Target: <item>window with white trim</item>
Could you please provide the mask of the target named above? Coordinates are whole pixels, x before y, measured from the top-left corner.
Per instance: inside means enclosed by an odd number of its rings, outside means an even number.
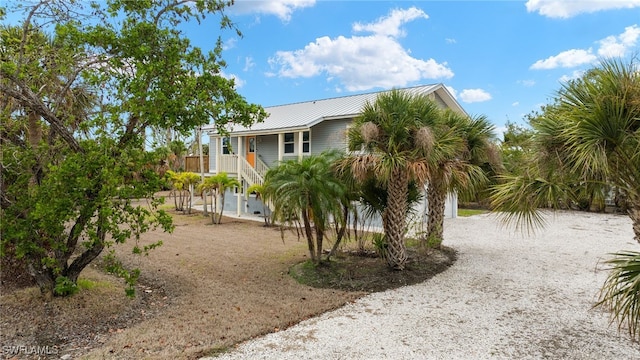
[[[302,152],[306,154],[310,153],[310,131],[304,131],[302,134]]]
[[[222,154],[231,154],[230,138],[228,137],[224,137],[226,138],[222,138]]]
[[[285,133],[284,136],[284,153],[287,154],[291,154],[295,153],[295,135],[292,131],[291,133]]]

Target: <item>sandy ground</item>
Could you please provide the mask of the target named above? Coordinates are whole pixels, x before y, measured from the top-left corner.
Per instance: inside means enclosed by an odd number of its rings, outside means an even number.
[[[640,344],[632,342],[625,332],[618,332],[616,325],[610,325],[608,313],[592,308],[606,276],[602,263],[613,252],[624,250],[640,250],[640,246],[634,242],[630,221],[626,216],[601,214],[562,212],[548,217],[549,225],[530,237],[502,226],[493,214],[445,220],[445,244],[459,250],[459,260],[450,269],[423,283],[365,296],[354,303],[303,322],[291,328],[241,344],[235,351],[223,355],[218,359],[640,359]]]

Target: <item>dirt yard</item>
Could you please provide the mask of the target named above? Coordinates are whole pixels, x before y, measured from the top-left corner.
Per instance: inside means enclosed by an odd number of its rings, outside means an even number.
[[[210,225],[210,219],[197,214],[190,215],[174,214],[176,229],[172,235],[154,231],[144,235],[143,244],[161,240],[165,243],[145,257],[131,255],[132,242],[116,248],[116,254],[128,268],[139,267],[142,271],[136,297],[132,299],[125,297],[123,281],[103,273],[99,263],[87,269],[81,275],[84,285],[79,293],[70,298],[55,298],[50,302],[45,302],[34,287],[2,293],[0,300],[0,326],[3,358],[38,358],[32,347],[44,347],[46,354],[42,357],[57,358],[69,354],[73,358],[106,359],[193,359],[222,352],[240,342],[270,332],[276,332],[308,318],[341,306],[368,293],[346,283],[357,274],[375,274],[377,285],[373,287],[362,285],[360,289],[383,289],[424,280],[449,266],[453,260],[440,254],[424,253],[416,264],[430,264],[408,271],[405,281],[396,272],[379,270],[385,263],[364,258],[361,263],[348,261],[352,269],[336,269],[331,276],[351,274],[350,279],[327,281],[337,288],[318,288],[300,284],[289,275],[290,268],[307,260],[306,242],[290,232],[284,232],[284,240],[276,227],[265,228],[261,222],[224,218],[222,225]],[[369,266],[373,271],[362,271],[363,266]],[[338,290],[341,286],[351,291]],[[21,345],[23,350],[13,351]]]

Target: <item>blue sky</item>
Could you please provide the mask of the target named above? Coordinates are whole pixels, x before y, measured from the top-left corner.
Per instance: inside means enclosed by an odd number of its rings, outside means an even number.
[[[190,24],[182,28],[195,45],[209,50],[220,35],[224,43],[223,57],[228,64],[223,76],[235,78],[238,92],[249,101],[265,107],[425,84],[443,83],[470,115],[487,115],[500,133],[507,121],[523,123],[524,116],[550,102],[563,81],[576,77],[605,57],[624,57],[640,56],[640,0],[574,0],[482,1],[332,1],[310,0],[237,0],[227,13],[243,33],[242,39],[231,31],[221,31],[217,19],[208,17],[200,26]]]
[[[228,12],[243,33],[242,39],[229,32],[222,33],[225,49],[223,55],[228,64],[224,75],[236,78],[237,89],[248,101],[268,106],[440,82],[447,86],[469,114],[485,114],[500,131],[507,121],[521,123],[525,115],[549,102],[562,81],[577,76],[603,58],[640,56],[640,0],[571,1],[547,0],[509,1],[332,1],[292,0],[251,1],[237,0]],[[213,21],[196,30],[187,33],[196,45],[209,47],[221,33]]]

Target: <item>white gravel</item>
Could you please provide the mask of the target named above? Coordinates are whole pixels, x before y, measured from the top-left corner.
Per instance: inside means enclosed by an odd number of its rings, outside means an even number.
[[[616,325],[610,325],[608,313],[592,308],[607,273],[603,271],[601,261],[610,257],[610,253],[622,250],[639,250],[640,246],[634,241],[630,220],[627,216],[569,212],[563,212],[548,216],[548,226],[530,236],[502,227],[493,214],[445,220],[445,244],[459,250],[459,260],[448,270],[421,284],[369,295],[347,306],[301,323],[288,329],[243,343],[234,350],[215,359],[640,359],[640,344],[632,342],[625,331],[618,332]]]

